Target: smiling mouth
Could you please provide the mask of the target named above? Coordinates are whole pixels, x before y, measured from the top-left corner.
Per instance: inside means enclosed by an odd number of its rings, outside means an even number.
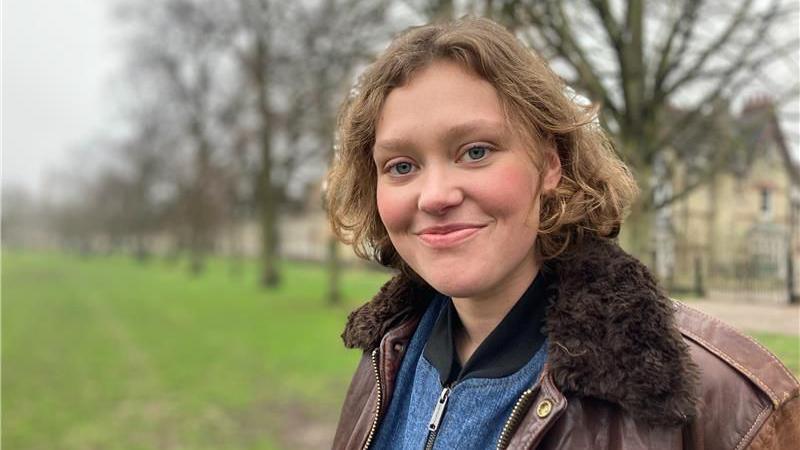
[[[447,233],[437,234],[439,233],[424,233],[419,235],[419,238],[428,246],[437,249],[447,248],[457,246],[476,234],[484,227],[471,227],[457,230]]]

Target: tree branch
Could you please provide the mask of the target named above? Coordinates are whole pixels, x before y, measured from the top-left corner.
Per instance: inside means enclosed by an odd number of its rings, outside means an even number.
[[[653,77],[654,80],[652,88],[653,93],[660,92],[666,79],[678,64],[680,60],[679,58],[673,58],[673,48],[674,40],[677,38],[679,42],[679,47],[674,55],[683,55],[692,37],[697,21],[697,12],[702,5],[703,0],[684,0],[684,6],[678,18],[674,21],[670,31],[662,47],[658,64]],[[651,98],[655,98],[656,94],[651,94]]]
[[[712,42],[701,53],[694,63],[676,80],[667,86],[660,92],[656,92],[654,98],[660,101],[667,97],[673,93],[684,84],[693,79],[696,74],[707,62],[710,56],[714,54],[729,41],[732,35],[745,23],[748,16],[747,13],[750,10],[753,0],[745,0],[735,14],[731,21],[717,38]]]
[[[742,77],[732,85],[728,85],[736,75],[753,71],[764,61],[772,57],[778,52],[784,51],[791,46],[777,48],[753,60],[749,60],[752,56],[750,52],[755,45],[762,40],[768,24],[766,19],[749,44],[740,54],[739,58],[728,66],[719,77],[715,87],[704,97],[698,102],[696,107],[667,130],[654,145],[650,147],[650,152],[655,152],[668,143],[694,120],[699,116],[703,107],[716,101],[726,90],[733,91],[750,80],[749,76]]]
[[[533,9],[532,5],[526,4],[524,7],[528,17],[534,25],[540,28],[539,34],[549,46],[555,49],[578,73],[591,97],[602,102],[604,107],[619,120],[620,112],[611,99],[601,80],[597,75],[582,48],[578,45],[573,36],[567,20],[559,4],[557,17],[551,9],[550,14],[541,14]],[[553,39],[547,32],[552,32],[558,36],[558,40]],[[548,9],[553,6],[553,2],[547,2]],[[551,18],[556,18],[560,23],[552,22]]]
[[[623,39],[622,32],[620,29],[620,25],[613,16],[611,12],[608,0],[591,0],[590,2],[596,11],[613,47],[617,49],[617,51],[621,51],[623,44]]]

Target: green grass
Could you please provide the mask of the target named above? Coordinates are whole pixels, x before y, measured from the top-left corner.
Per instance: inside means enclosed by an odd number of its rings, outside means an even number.
[[[203,276],[191,277],[185,266],[157,260],[142,264],[120,256],[83,258],[61,254],[37,254],[4,251],[2,263],[2,447],[12,449],[122,449],[262,450],[300,446],[287,441],[287,435],[302,434],[314,424],[333,424],[359,354],[344,349],[339,338],[348,310],[372,296],[389,275],[365,271],[347,271],[343,281],[345,303],[337,308],[324,305],[325,271],[317,264],[283,263],[284,284],[276,290],[259,289],[256,264],[246,263],[236,275],[227,261],[212,260]],[[797,337],[756,333],[756,338],[776,353],[796,373],[800,372]]]
[[[750,333],[758,341],[773,352],[796,376],[800,377],[800,337],[779,334],[758,332]]]
[[[283,264],[284,284],[278,289],[266,291],[257,287],[255,265],[247,264],[240,275],[233,275],[225,261],[212,261],[205,275],[193,278],[182,266],[171,266],[157,259],[142,265],[122,256],[82,259],[70,256],[4,252],[2,273],[3,447],[17,449],[88,448],[121,449],[187,448],[194,449],[275,449],[274,437],[303,422],[333,422],[359,354],[344,349],[339,338],[349,308],[375,293],[388,275],[368,272],[347,272],[344,278],[346,305],[334,308],[324,306],[325,271],[315,265]]]

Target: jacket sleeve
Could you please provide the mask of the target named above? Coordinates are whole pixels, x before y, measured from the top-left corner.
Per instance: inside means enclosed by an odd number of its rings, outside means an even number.
[[[343,404],[332,448],[336,450],[358,448],[360,439],[359,437],[361,429],[365,427],[364,423],[364,411],[372,411],[369,407],[372,392],[377,384],[373,372],[370,352],[364,352],[351,382]]]
[[[797,448],[798,443],[800,443],[800,397],[795,397],[779,406],[764,423],[752,441],[748,448],[753,450],[782,449]]]

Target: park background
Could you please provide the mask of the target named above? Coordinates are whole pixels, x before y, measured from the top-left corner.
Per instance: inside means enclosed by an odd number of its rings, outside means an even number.
[[[601,106],[600,124],[609,131],[622,158],[631,166],[643,192],[620,236],[622,245],[649,265],[670,294],[727,321],[775,351],[793,372],[800,373],[800,226],[800,7],[797,1],[495,0],[235,0],[79,1],[10,0],[2,3],[2,446],[9,449],[328,449],[339,409],[359,352],[345,350],[339,337],[349,310],[369,299],[392,274],[359,259],[332,238],[322,207],[323,175],[334,153],[336,112],[366,66],[397,32],[414,25],[475,13],[500,21],[548,60],[573,89],[565,94]]]

